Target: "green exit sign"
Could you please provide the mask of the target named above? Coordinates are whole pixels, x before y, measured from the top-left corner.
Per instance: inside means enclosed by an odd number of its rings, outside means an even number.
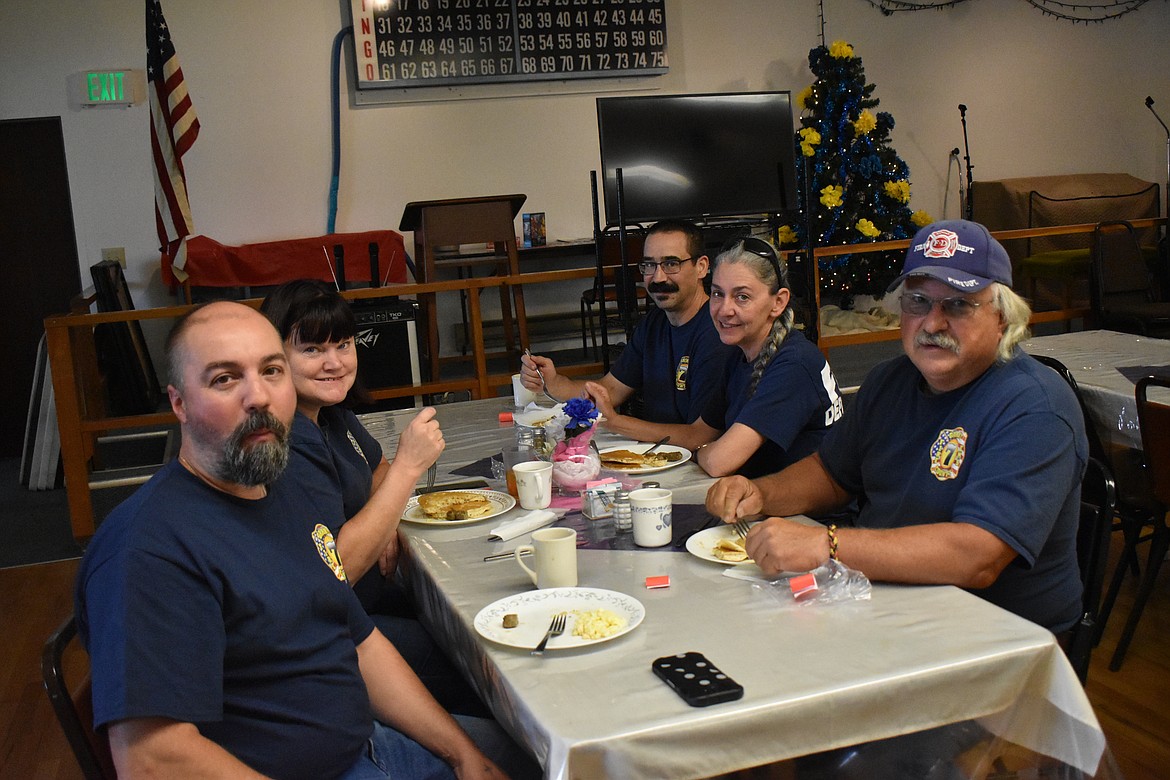
[[[80,88],[79,103],[84,106],[128,106],[143,102],[145,95],[145,71],[132,69],[87,70],[80,75]]]
[[[95,103],[126,102],[125,91],[126,73],[122,71],[92,71],[87,73],[87,101]]]

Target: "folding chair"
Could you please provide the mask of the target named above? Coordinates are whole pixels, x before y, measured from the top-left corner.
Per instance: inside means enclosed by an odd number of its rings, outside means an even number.
[[[1145,606],[1151,595],[1162,563],[1170,546],[1170,529],[1166,522],[1166,513],[1170,505],[1170,404],[1152,401],[1148,397],[1149,387],[1170,388],[1170,378],[1149,376],[1139,380],[1135,390],[1135,395],[1143,449],[1143,459],[1154,497],[1159,503],[1160,512],[1151,517],[1152,532],[1144,538],[1136,531],[1126,533],[1126,548],[1111,586],[1114,595],[1124,576],[1123,564],[1127,555],[1136,555],[1136,544],[1146,540],[1150,542],[1149,554],[1135,600],[1110,663],[1110,671],[1116,671],[1120,668],[1134,635]]]

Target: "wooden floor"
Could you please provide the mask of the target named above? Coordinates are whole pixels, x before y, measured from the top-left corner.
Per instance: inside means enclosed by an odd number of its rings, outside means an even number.
[[[0,570],[0,779],[76,780],[81,776],[57,724],[40,681],[39,661],[42,642],[72,609],[71,589],[77,561]],[[1127,582],[1100,646],[1095,651],[1087,690],[1121,772],[1129,780],[1159,780],[1170,777],[1170,641],[1170,566],[1165,566],[1158,591],[1151,600],[1122,669],[1114,674],[1106,668],[1136,587],[1132,581]],[[755,770],[736,777],[780,776],[784,773]],[[1120,539],[1114,538],[1115,556]]]

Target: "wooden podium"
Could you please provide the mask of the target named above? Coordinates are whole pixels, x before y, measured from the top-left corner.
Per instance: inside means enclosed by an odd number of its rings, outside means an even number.
[[[436,269],[441,266],[455,266],[461,269],[473,265],[493,265],[496,274],[515,275],[520,273],[514,220],[526,198],[523,194],[413,202],[406,204],[398,230],[413,231],[418,282],[437,281]],[[529,344],[522,286],[503,285],[499,289],[506,350],[512,368],[518,368],[518,356]],[[426,332],[426,350],[432,382],[440,380],[439,339],[435,293],[418,295]],[[471,261],[457,256],[458,245],[490,243],[495,249]],[[481,353],[476,360],[485,360]]]

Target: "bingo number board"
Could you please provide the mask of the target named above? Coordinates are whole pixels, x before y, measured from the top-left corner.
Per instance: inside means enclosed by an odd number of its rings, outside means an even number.
[[[664,0],[351,0],[354,34],[358,89],[393,88],[664,74],[668,71]]]

